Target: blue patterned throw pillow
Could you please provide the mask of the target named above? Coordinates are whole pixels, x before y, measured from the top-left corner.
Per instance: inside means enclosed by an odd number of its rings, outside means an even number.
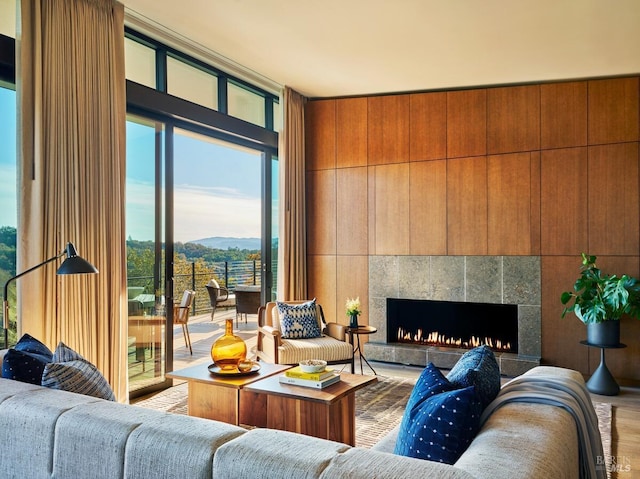
[[[4,357],[2,367],[2,377],[28,383],[40,385],[43,371],[46,364],[52,360],[52,353],[46,345],[28,334],[24,334],[16,344],[13,349],[9,349]]]
[[[109,384],[102,374],[94,365],[72,349],[60,342],[53,355],[52,362],[46,365],[42,376],[42,386],[86,395],[109,400],[115,401],[115,396]]]
[[[480,401],[472,387],[457,389],[430,363],[423,371],[412,392],[403,416],[394,450],[395,454],[445,463],[452,464],[462,455],[477,433],[482,409]]]
[[[312,299],[314,300],[299,304],[289,304],[281,302],[276,302],[280,317],[280,325],[283,338],[292,339],[303,339],[316,338],[321,336],[321,332],[317,316],[316,298]]]
[[[452,384],[458,388],[462,388],[470,386],[474,386],[484,408],[496,397],[500,389],[500,369],[493,352],[488,346],[483,345],[466,352],[448,373],[447,378]]]

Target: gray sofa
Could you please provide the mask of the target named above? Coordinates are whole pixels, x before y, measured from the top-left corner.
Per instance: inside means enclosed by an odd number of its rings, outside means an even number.
[[[390,454],[394,441],[393,432],[373,449],[364,449],[288,432],[259,428],[248,430],[228,424],[121,404],[0,378],[0,443],[5,446],[0,454],[0,478],[88,478],[92,479],[137,478],[327,478],[405,478],[422,477],[445,478],[578,478],[578,438],[573,417],[562,408],[543,404],[514,403],[505,405],[493,413],[469,447],[455,465],[447,465]],[[544,368],[559,377],[582,378],[577,372],[556,368]]]

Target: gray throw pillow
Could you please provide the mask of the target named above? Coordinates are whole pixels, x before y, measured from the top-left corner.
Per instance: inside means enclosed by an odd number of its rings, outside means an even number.
[[[115,396],[108,382],[96,367],[72,349],[60,342],[53,355],[53,360],[45,366],[42,376],[42,386],[86,395],[109,400],[115,401]]]

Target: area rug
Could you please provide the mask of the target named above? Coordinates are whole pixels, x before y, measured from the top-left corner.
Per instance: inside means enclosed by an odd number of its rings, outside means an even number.
[[[400,423],[406,402],[415,383],[414,379],[378,376],[378,382],[356,391],[356,447],[370,448],[392,429]],[[183,383],[158,393],[135,401],[135,405],[179,414],[187,414],[187,384]],[[594,403],[599,422],[605,456],[608,461],[611,456],[611,428],[612,408],[610,403]]]

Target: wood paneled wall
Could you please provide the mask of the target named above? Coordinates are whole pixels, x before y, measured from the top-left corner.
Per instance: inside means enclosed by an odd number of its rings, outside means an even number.
[[[579,272],[581,251],[597,255],[603,271],[640,276],[640,78],[632,77],[463,90],[308,101],[306,108],[306,142],[309,274],[310,295],[318,297],[329,316],[345,324],[344,303],[348,297],[360,296],[366,310],[368,302],[368,258],[372,255],[531,255],[542,256],[542,362],[573,368],[589,375],[598,364],[599,352],[578,344],[584,337],[584,327],[575,317],[561,319],[560,292],[571,288]],[[619,379],[640,380],[640,321],[624,320],[621,338],[629,347],[607,352],[608,366]]]

